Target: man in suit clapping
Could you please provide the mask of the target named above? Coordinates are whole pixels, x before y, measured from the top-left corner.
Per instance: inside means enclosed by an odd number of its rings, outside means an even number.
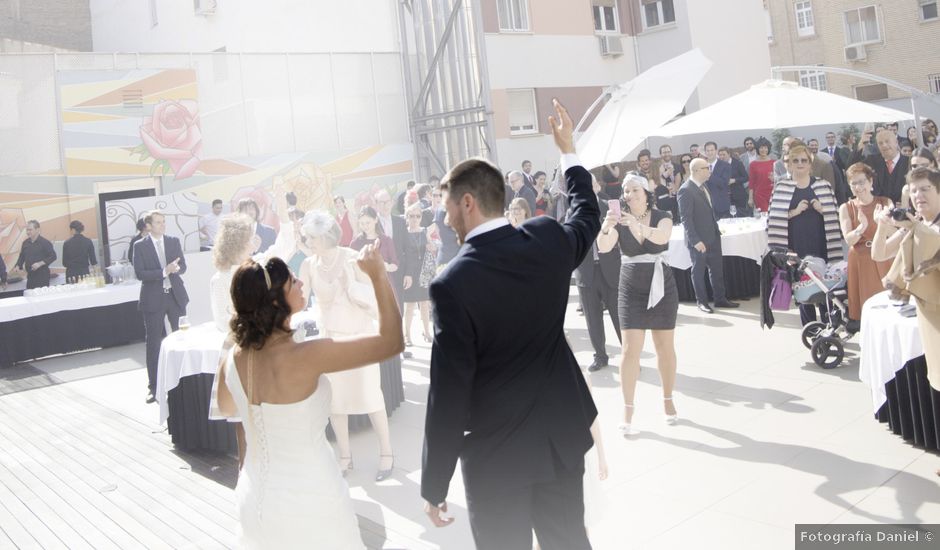
[[[150,226],[150,235],[136,242],[134,246],[133,262],[136,276],[141,282],[139,305],[144,321],[146,348],[146,361],[148,377],[148,391],[147,402],[153,402],[156,390],[157,368],[161,343],[166,334],[164,320],[168,319],[172,330],[177,330],[179,318],[185,314],[189,299],[181,276],[186,270],[186,265],[181,244],[177,238],[165,235],[166,222],[163,214],[158,211],[152,211],[145,219],[145,223]]]

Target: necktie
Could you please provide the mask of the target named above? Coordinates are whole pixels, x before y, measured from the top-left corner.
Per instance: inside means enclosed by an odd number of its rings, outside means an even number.
[[[710,206],[712,205],[712,200],[710,196],[710,193],[704,183],[701,187],[702,191],[703,191]]]
[[[894,160],[888,160],[886,161],[888,173],[891,174],[893,173],[894,164]]]
[[[167,263],[165,255],[164,242],[162,238],[158,241],[154,241],[154,245],[157,253],[158,259],[164,272],[166,267]],[[163,288],[170,288],[171,284],[168,276],[163,278]]]

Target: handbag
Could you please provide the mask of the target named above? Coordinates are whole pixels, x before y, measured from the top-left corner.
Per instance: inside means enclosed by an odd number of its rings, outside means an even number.
[[[771,283],[771,289],[769,299],[769,305],[771,310],[776,311],[788,311],[792,302],[792,290],[791,285],[788,279],[787,271],[783,269],[775,267],[773,277]]]

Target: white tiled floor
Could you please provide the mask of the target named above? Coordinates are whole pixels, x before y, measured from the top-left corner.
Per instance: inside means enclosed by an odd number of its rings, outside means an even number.
[[[664,424],[660,385],[650,340],[641,362],[643,369],[637,390],[635,424],[641,432],[625,440],[615,430],[623,407],[616,366],[591,374],[611,475],[603,484],[607,503],[605,518],[590,530],[595,548],[723,548],[792,548],[794,523],[830,523],[903,522],[940,523],[940,457],[914,448],[873,419],[869,390],[857,380],[857,344],[849,345],[847,362],[839,369],[825,371],[816,367],[800,342],[797,312],[778,314],[774,330],[760,330],[757,300],[749,300],[738,310],[706,316],[689,304],[681,305],[676,337],[679,360],[676,403],[682,421],[677,427]],[[430,348],[422,343],[412,349],[416,357],[404,363],[405,401],[390,419],[397,464],[394,478],[376,485],[372,480],[378,461],[377,442],[369,432],[352,438],[356,469],[348,479],[358,513],[384,526],[391,541],[387,548],[473,548],[459,473],[453,481],[448,503],[457,522],[444,529],[433,529],[425,519],[419,494],[420,464]],[[144,387],[141,345],[81,355],[83,365],[97,366],[100,376],[82,380],[56,359],[35,364],[71,381],[69,385],[124,414],[155,426],[157,408],[144,405],[136,389]],[[588,365],[592,356],[583,321],[572,300],[566,325],[578,360]],[[616,337],[608,326],[608,347],[614,365],[619,358]]]

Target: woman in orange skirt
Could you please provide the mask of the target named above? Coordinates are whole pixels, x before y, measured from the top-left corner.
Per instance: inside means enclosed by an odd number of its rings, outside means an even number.
[[[874,220],[875,207],[880,204],[887,208],[894,206],[888,198],[873,196],[872,189],[875,172],[867,165],[859,161],[848,168],[847,175],[850,187],[855,197],[841,206],[839,212],[841,229],[848,246],[848,283],[849,319],[856,322],[860,321],[862,306],[868,298],[884,290],[882,280],[891,266],[891,261],[875,262],[871,256],[871,245],[877,226]]]

